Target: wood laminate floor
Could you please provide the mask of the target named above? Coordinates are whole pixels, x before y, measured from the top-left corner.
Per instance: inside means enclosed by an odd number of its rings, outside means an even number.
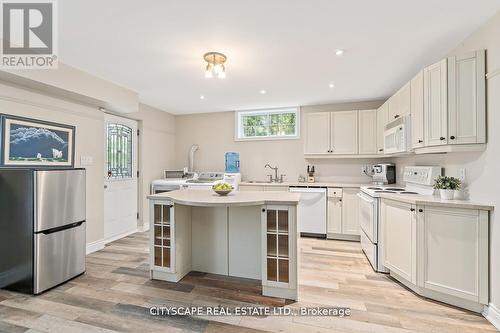
[[[496,332],[495,328],[480,315],[419,297],[386,275],[374,273],[360,249],[359,243],[310,239],[300,239],[300,302],[294,303],[280,299],[261,297],[260,281],[224,277],[201,273],[190,273],[179,284],[148,280],[148,233],[137,233],[109,244],[106,248],[87,257],[87,273],[63,285],[36,297],[0,290],[0,332],[86,332],[261,332],[265,331],[282,332],[353,332],[357,333],[408,332],[456,333],[461,332]],[[212,305],[235,306],[260,305],[293,307],[308,306],[317,307],[344,306],[353,309],[350,317],[217,317],[153,317],[149,315],[149,305]]]

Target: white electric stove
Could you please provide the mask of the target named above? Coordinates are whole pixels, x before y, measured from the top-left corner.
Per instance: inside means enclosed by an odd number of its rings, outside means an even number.
[[[431,195],[435,192],[432,186],[435,178],[441,174],[441,167],[431,166],[408,166],[404,168],[403,179],[406,185],[384,185],[382,186],[376,185],[361,187],[358,197],[360,198],[359,210],[359,217],[361,232],[361,244],[363,251],[370,262],[374,270],[378,272],[389,272],[381,263],[381,254],[382,244],[379,236],[381,232],[380,227],[380,195],[384,193],[391,193],[401,195],[413,195],[418,194],[427,195]]]

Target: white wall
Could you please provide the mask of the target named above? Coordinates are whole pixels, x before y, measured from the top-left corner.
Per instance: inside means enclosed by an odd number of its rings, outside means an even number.
[[[104,113],[95,107],[64,99],[40,91],[18,86],[0,81],[0,113],[10,114],[67,124],[76,126],[75,153],[75,166],[80,167],[80,156],[91,156],[93,160],[93,165],[85,167],[87,171],[87,244],[104,239],[104,178],[105,174],[104,165]],[[144,209],[146,213],[141,220],[147,221],[147,205],[146,196],[149,192],[149,185],[152,179],[160,178],[164,169],[174,167],[174,117],[168,113],[140,104],[139,111],[127,116],[138,120],[141,132],[139,164],[141,171],[139,194],[139,209]]]
[[[316,176],[323,181],[362,182],[369,182],[371,179],[361,173],[361,165],[370,164],[380,160],[366,159],[325,159],[305,160],[303,153],[304,142],[302,134],[300,139],[290,140],[246,141],[248,142],[234,141],[234,112],[221,112],[219,113],[212,113],[181,115],[176,116],[176,167],[181,168],[188,165],[187,157],[190,146],[196,142],[200,147],[195,156],[195,170],[210,171],[224,171],[224,153],[228,151],[235,151],[240,153],[241,172],[244,179],[249,180],[264,180],[272,171],[263,167],[266,163],[279,166],[279,172],[287,175],[285,181],[297,181],[299,174],[305,175],[307,164],[315,164]],[[309,112],[367,109],[374,109],[381,105],[382,101],[335,104],[329,105],[305,106],[301,108],[302,119],[304,113]],[[301,133],[304,129],[304,121],[301,121]]]
[[[411,164],[422,165],[431,164],[444,166],[446,175],[457,176],[459,168],[466,168],[467,174],[466,180],[471,199],[493,205],[498,210],[500,206],[499,176],[500,172],[500,75],[490,77],[487,81],[487,121],[488,143],[486,151],[479,153],[432,155],[422,156],[416,156],[408,158],[397,158],[396,162],[400,167]],[[452,55],[482,49],[487,49],[487,74],[500,70],[500,13],[498,13],[481,28],[470,36],[454,50],[449,54]],[[500,310],[500,221],[498,213],[492,212],[490,217],[490,300],[496,308]]]

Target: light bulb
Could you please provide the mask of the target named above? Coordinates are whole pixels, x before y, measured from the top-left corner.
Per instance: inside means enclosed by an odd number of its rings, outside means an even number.
[[[207,69],[205,72],[205,78],[209,79],[212,78],[213,78],[213,74],[212,71]]]
[[[226,78],[226,74],[225,71],[223,71],[219,73],[218,76],[219,79],[224,79]]]
[[[223,71],[222,65],[220,64],[216,64],[213,68],[214,73],[218,75],[219,74]]]

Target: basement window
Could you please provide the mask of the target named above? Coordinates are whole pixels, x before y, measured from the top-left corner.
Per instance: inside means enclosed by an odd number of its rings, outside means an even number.
[[[290,108],[270,109],[250,111],[236,111],[235,116],[235,141],[254,140],[290,139],[299,139],[300,118],[299,107]]]

